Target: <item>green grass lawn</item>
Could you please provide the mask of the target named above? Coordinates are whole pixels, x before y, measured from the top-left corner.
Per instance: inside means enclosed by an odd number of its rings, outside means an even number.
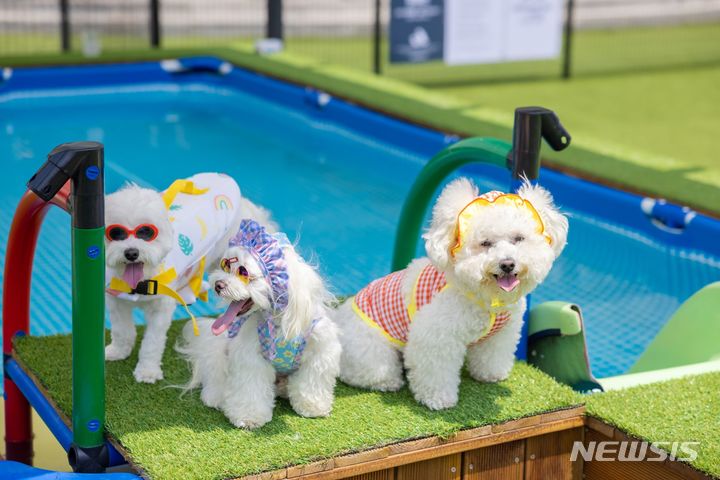
[[[720,132],[720,66],[712,67],[607,76],[586,76],[569,81],[551,80],[521,83],[444,87],[437,90],[458,98],[472,110],[484,115],[496,117],[498,122],[512,126],[512,110],[519,105],[543,105],[555,110],[572,135],[576,143],[597,151],[604,151],[633,164],[676,174],[666,178],[667,186],[658,185],[658,190],[672,192],[674,182],[684,179],[720,189],[720,157],[717,143]],[[570,157],[567,165],[573,165]],[[572,148],[567,153],[572,156]]]
[[[497,423],[538,413],[570,407],[581,403],[579,395],[530,366],[517,364],[508,380],[495,384],[483,384],[464,377],[458,407],[436,413],[416,403],[406,388],[399,392],[383,394],[355,389],[341,384],[336,389],[336,401],[332,415],[323,419],[305,419],[294,413],[285,400],[278,401],[272,422],[253,432],[234,428],[220,411],[204,407],[196,391],[181,398],[180,390],[171,386],[185,383],[189,377],[188,365],[171,349],[183,325],[175,321],[170,330],[163,365],[166,380],[157,385],[137,384],[131,374],[137,361],[137,352],[126,361],[106,363],[107,401],[107,431],[130,452],[131,460],[156,480],[228,478],[275,469],[410,439],[435,435],[448,436],[462,429]],[[66,336],[17,338],[16,352],[25,364],[38,376],[61,410],[67,414],[71,413],[71,336]]]
[[[575,77],[592,74],[639,72],[654,69],[678,68],[720,63],[720,22],[711,24],[576,31],[573,43],[573,73]],[[561,70],[561,59],[554,60],[482,65],[446,66],[440,61],[414,65],[389,63],[387,42],[384,38],[381,50],[383,74],[427,86],[443,87],[451,85],[474,84],[502,81],[558,77]],[[286,39],[286,50],[325,62],[349,67],[364,71],[371,71],[373,67],[373,40],[369,35],[365,37],[290,37]],[[60,53],[59,35],[34,33],[30,34],[1,33],[0,38],[0,58],[24,55]],[[246,37],[166,36],[161,40],[164,48],[186,48],[228,45],[234,43],[252,44],[254,39]],[[145,31],[137,31],[135,35],[101,34],[101,43],[105,51],[142,48],[150,44]],[[81,50],[82,36],[76,33],[72,38],[73,50]]]
[[[635,437],[651,441],[674,442],[697,442],[698,455],[695,461],[691,462],[694,467],[715,476],[720,476],[720,372],[682,378],[665,382],[646,385],[594,395],[586,397],[587,413],[604,421]],[[668,449],[667,443],[662,448]]]
[[[439,63],[413,66],[384,66],[386,75],[416,83],[457,100],[460,109],[511,128],[514,108],[525,105],[541,105],[555,110],[575,139],[576,144],[607,154],[638,166],[664,173],[649,181],[640,171],[619,173],[608,167],[609,177],[658,195],[665,194],[681,201],[687,198],[682,192],[698,182],[711,189],[720,189],[720,157],[716,143],[720,129],[720,23],[689,26],[591,31],[578,31],[574,45],[574,78],[567,82],[559,77],[560,61],[552,61],[446,67]],[[288,49],[331,62],[369,70],[370,41],[338,41],[330,43],[312,40],[288,42]],[[699,207],[720,212],[720,195]],[[572,167],[572,148],[565,156],[563,164]],[[598,176],[602,176],[602,165],[597,165]]]
[[[720,63],[720,23],[694,25],[577,31],[573,43],[572,70],[575,78],[586,75],[637,72],[658,69],[678,68]],[[426,86],[443,87],[451,85],[476,84],[548,78],[559,78],[561,70],[561,59],[554,60],[480,65],[446,66],[440,61],[421,64],[389,64],[387,57],[387,43],[382,46],[382,64],[383,74]],[[333,38],[331,42],[326,38],[289,38],[286,43],[288,51],[312,57],[325,62],[352,67],[364,71],[372,71],[372,42],[369,38]]]
[[[655,196],[663,197],[720,215],[720,161],[715,143],[720,127],[720,24],[578,32],[574,46],[575,77],[569,81],[559,79],[559,61],[447,67],[437,63],[413,66],[384,66],[384,75],[378,78],[371,75],[371,43],[369,38],[289,38],[286,52],[266,60],[250,54],[252,42],[248,39],[214,39],[204,53],[212,54],[213,42],[228,43],[245,54],[228,49],[228,59],[247,66],[312,85],[443,130],[472,135],[489,135],[509,139],[514,107],[525,105],[542,105],[556,110],[573,137],[573,147],[557,155],[546,148],[543,154],[557,165]],[[5,60],[6,64],[30,64],[38,62],[77,61],[78,55],[60,56],[53,54],[43,57],[26,55]],[[164,42],[166,48],[179,47],[184,55],[209,42],[205,38],[168,38]],[[124,49],[121,38],[103,37],[107,53],[103,60],[122,59]],[[7,44],[32,48],[33,40],[0,35],[0,52],[8,50]],[[39,51],[48,51],[57,39],[47,37],[34,41]],[[164,54],[147,50],[134,52],[133,58],[158,58]]]

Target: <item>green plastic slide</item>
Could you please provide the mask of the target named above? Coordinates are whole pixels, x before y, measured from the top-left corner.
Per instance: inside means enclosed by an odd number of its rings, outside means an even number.
[[[665,325],[630,370],[629,373],[636,373],[704,362],[712,360],[720,359],[720,282],[715,282],[704,287],[683,303],[677,311]]]

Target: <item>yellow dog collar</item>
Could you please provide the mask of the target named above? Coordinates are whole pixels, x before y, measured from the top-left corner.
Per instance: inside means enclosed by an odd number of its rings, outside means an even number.
[[[508,194],[496,191],[491,191],[480,196],[474,199],[459,212],[456,227],[456,242],[451,251],[451,255],[454,257],[458,250],[464,245],[471,219],[476,215],[483,211],[484,208],[498,206],[512,206],[516,208],[528,210],[536,224],[536,232],[544,236],[548,243],[552,244],[551,238],[545,231],[544,224],[540,216],[532,204],[527,200],[515,194]]]

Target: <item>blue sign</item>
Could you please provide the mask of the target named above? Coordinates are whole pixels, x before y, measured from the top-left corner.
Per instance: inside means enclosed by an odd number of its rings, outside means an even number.
[[[444,20],[444,0],[391,0],[390,36],[390,62],[395,63],[417,63],[442,59],[443,55]]]

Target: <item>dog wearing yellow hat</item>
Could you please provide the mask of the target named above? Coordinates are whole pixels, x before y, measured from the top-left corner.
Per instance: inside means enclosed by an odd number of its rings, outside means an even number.
[[[543,281],[566,244],[568,220],[557,208],[549,192],[541,187],[525,182],[515,195],[494,191],[479,195],[478,189],[469,179],[461,178],[449,184],[442,192],[433,209],[431,226],[424,236],[427,257],[414,260],[407,268],[372,282],[338,308],[333,317],[339,326],[342,350],[340,379],[351,385],[383,391],[396,391],[404,385],[404,370],[415,400],[434,410],[450,408],[457,404],[461,369],[466,362],[471,377],[482,382],[496,382],[507,378],[512,368],[526,308],[525,297]]]

